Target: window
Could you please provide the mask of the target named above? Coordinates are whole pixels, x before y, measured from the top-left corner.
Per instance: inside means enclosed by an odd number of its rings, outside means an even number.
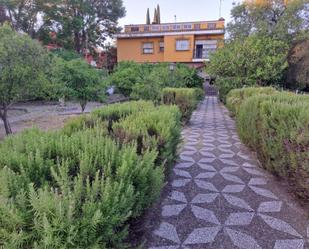
[[[148,26],[144,26],[144,31],[150,31],[150,27]]]
[[[164,42],[159,42],[159,50],[160,52],[164,52]]]
[[[160,26],[152,26],[152,31],[159,31],[160,30]]]
[[[143,54],[153,54],[153,49],[154,51],[153,47],[153,43],[151,42],[146,42],[148,43],[143,43]]]
[[[131,27],[131,32],[138,32],[139,31],[139,27]]]
[[[188,40],[177,40],[176,43],[176,51],[185,51],[190,49],[190,41]]]
[[[170,27],[169,25],[164,25],[163,27],[162,25],[162,30],[167,31],[171,28]]]
[[[192,24],[184,24],[184,29],[192,29]]]
[[[181,29],[181,25],[173,25],[173,30],[180,30]]]
[[[208,29],[216,29],[216,23],[208,23],[208,26],[207,24]]]
[[[201,29],[201,25],[199,24],[194,24],[194,29],[197,30]]]

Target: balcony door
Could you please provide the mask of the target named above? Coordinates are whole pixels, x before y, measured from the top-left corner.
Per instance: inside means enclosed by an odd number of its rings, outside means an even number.
[[[195,51],[194,58],[197,59],[209,59],[210,54],[216,51],[217,47],[217,40],[196,40],[195,45]]]

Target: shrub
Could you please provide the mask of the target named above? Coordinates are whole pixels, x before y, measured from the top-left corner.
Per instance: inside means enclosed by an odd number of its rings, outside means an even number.
[[[118,121],[123,118],[135,113],[139,113],[145,110],[149,109],[154,108],[154,106],[152,102],[142,101],[131,101],[127,103],[122,103],[110,105],[103,107],[92,112],[91,116],[95,118],[93,119],[99,119],[102,121],[107,121],[108,123],[108,131],[111,132],[112,130],[113,123]]]
[[[149,109],[151,111],[141,113],[137,112],[121,120],[113,125],[113,133],[116,138],[119,139],[121,143],[128,143],[135,142],[137,145],[137,150],[138,154],[142,154],[149,150],[149,149],[158,151],[158,157],[156,161],[159,165],[166,160],[167,164],[171,163],[174,158],[175,158],[177,146],[180,136],[180,124],[181,114],[176,106],[158,106],[157,108]]]
[[[121,62],[116,71],[110,76],[108,80],[111,85],[115,85],[121,93],[134,99],[138,99],[151,100],[155,102],[159,102],[161,97],[161,90],[165,87],[189,87],[202,88],[203,83],[203,79],[198,76],[197,70],[182,64],[176,64],[175,70],[172,73],[169,69],[169,63],[147,64],[140,64],[132,62]]]
[[[242,103],[247,99],[252,96],[262,94],[271,95],[278,92],[275,89],[271,87],[247,87],[249,88],[234,89],[229,92],[226,99],[226,104],[232,115],[236,115],[237,112]]]
[[[309,198],[309,135],[309,96],[294,95],[290,93],[285,92],[283,93],[276,93],[272,95],[258,94],[248,98],[240,105],[239,109],[236,113],[237,125],[240,137],[248,146],[255,150],[263,166],[268,170],[276,174],[285,178],[296,187],[296,194],[304,198]]]
[[[94,116],[86,115],[85,114],[80,116],[72,118],[67,122],[65,124],[62,130],[61,131],[62,133],[67,135],[70,136],[74,133],[78,131],[90,128],[95,128],[93,127],[100,126],[106,128],[106,132],[107,130],[107,124],[106,122],[102,122],[98,117]]]
[[[187,120],[190,118],[191,114],[196,107],[198,103],[198,101],[202,99],[203,93],[204,95],[203,90],[195,88],[196,89],[190,88],[164,88],[162,91],[162,103],[164,104],[171,105],[177,105],[179,108],[182,114],[183,120]]]
[[[121,148],[113,141],[105,136],[105,131],[99,128],[95,128],[73,133],[70,137],[59,133],[45,133],[34,130],[6,139],[0,146],[0,219],[0,245],[7,248],[122,248],[121,243],[127,233],[126,222],[132,217],[138,216],[159,194],[163,179],[162,167],[155,167],[154,162],[157,155],[155,151],[146,150],[142,155],[136,155],[136,145],[122,145]]]

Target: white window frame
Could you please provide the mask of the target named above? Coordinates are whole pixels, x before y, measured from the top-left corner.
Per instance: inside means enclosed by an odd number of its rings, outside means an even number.
[[[190,40],[188,39],[179,39],[177,40],[176,41],[176,51],[189,51],[190,49]]]
[[[154,46],[153,42],[144,42],[142,45],[142,50],[143,54],[153,54],[154,52]]]
[[[172,28],[174,29],[172,30],[181,30],[181,25],[177,24],[176,24],[175,25],[174,24]]]
[[[190,29],[188,30],[192,29],[192,24],[184,24],[184,29]]]
[[[164,41],[160,42],[159,43],[159,50],[160,52],[164,52]]]

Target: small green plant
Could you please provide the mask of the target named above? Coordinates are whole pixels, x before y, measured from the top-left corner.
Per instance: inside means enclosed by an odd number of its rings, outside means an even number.
[[[190,118],[191,114],[196,107],[198,103],[202,98],[204,94],[203,90],[199,88],[164,88],[162,91],[162,103],[168,105],[177,105],[181,111],[183,120],[187,121]]]

